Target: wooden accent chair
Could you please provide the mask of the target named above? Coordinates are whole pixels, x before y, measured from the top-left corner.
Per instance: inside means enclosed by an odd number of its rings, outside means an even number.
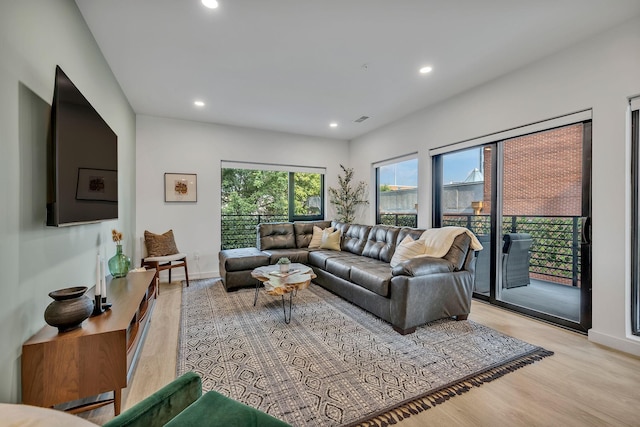
[[[145,231],[145,237],[141,238],[141,249],[142,253],[141,262],[141,267],[148,269],[156,269],[156,274],[155,278],[157,286],[159,283],[159,275],[161,271],[168,270],[169,282],[171,282],[171,270],[174,268],[179,268],[183,267],[185,272],[185,279],[188,287],[189,283],[187,261],[187,254],[177,251],[173,237],[173,233],[171,229],[163,235],[158,235]],[[163,251],[157,252],[157,245],[153,245],[158,242],[169,242],[169,248],[174,250]],[[152,246],[157,253],[148,253]],[[159,295],[159,286],[157,287]]]

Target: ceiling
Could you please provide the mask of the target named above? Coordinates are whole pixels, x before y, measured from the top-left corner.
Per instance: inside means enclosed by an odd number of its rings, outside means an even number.
[[[517,69],[640,14],[640,0],[226,0],[220,0],[218,9],[207,9],[197,0],[75,0],[105,57],[135,112],[139,114],[233,125],[308,135],[350,140],[416,111]],[[426,65],[434,67],[432,73],[420,74],[417,69]],[[194,100],[203,100],[205,107],[194,107]],[[361,116],[371,117],[360,123],[353,122]],[[330,128],[329,122],[336,122],[338,127]]]

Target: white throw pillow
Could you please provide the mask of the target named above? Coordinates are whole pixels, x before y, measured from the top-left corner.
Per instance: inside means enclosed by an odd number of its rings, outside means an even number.
[[[408,234],[396,248],[395,252],[390,262],[390,266],[393,267],[407,260],[414,258],[418,256],[424,255],[425,246],[423,240],[415,240],[410,236]]]
[[[322,242],[323,232],[324,230],[319,227],[317,226],[313,226],[313,232],[311,240],[308,246],[309,249],[314,249],[320,248],[320,246]],[[331,227],[324,229],[330,231],[328,232],[333,232],[335,228]]]

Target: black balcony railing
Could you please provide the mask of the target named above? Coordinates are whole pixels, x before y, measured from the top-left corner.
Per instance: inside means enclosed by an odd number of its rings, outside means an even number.
[[[531,249],[530,273],[539,275],[551,281],[579,286],[580,282],[580,251],[579,238],[581,231],[581,224],[578,217],[572,216],[503,216],[503,232],[519,232],[531,234],[533,241]],[[259,223],[268,222],[288,221],[288,215],[222,215],[222,249],[229,249],[245,247],[252,247],[256,245],[256,227]],[[443,226],[462,226],[468,228],[477,235],[490,234],[490,215],[462,215],[458,214],[443,216]],[[380,214],[381,224],[398,226],[417,227],[417,214]]]
[[[379,216],[379,224],[398,226],[413,227],[417,227],[417,214],[401,214],[381,213]]]
[[[502,226],[504,233],[529,233],[534,241],[531,248],[530,273],[544,276],[551,281],[579,286],[580,282],[580,249],[579,238],[581,231],[580,217],[574,216],[538,216],[521,215],[517,216],[504,216]],[[468,228],[477,235],[490,234],[490,215],[444,215],[443,220],[443,225],[450,226],[463,226]]]
[[[266,222],[273,222],[288,221],[288,215],[223,215],[221,223],[222,236],[221,237],[222,249],[231,249],[256,246],[256,226],[261,223]]]

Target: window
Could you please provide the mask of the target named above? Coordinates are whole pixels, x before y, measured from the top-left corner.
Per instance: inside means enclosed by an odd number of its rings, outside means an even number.
[[[291,220],[303,220],[324,219],[324,201],[323,197],[324,189],[324,175],[319,173],[289,172],[289,189],[290,199],[289,203],[290,211],[289,216]]]
[[[265,222],[304,220],[316,220],[324,218],[324,168],[304,168],[230,162],[223,162],[221,169],[221,215],[222,249],[228,249],[254,246],[256,225]]]
[[[417,227],[418,195],[418,160],[414,155],[381,163],[376,165],[376,199],[377,223],[381,224],[401,226]]]

